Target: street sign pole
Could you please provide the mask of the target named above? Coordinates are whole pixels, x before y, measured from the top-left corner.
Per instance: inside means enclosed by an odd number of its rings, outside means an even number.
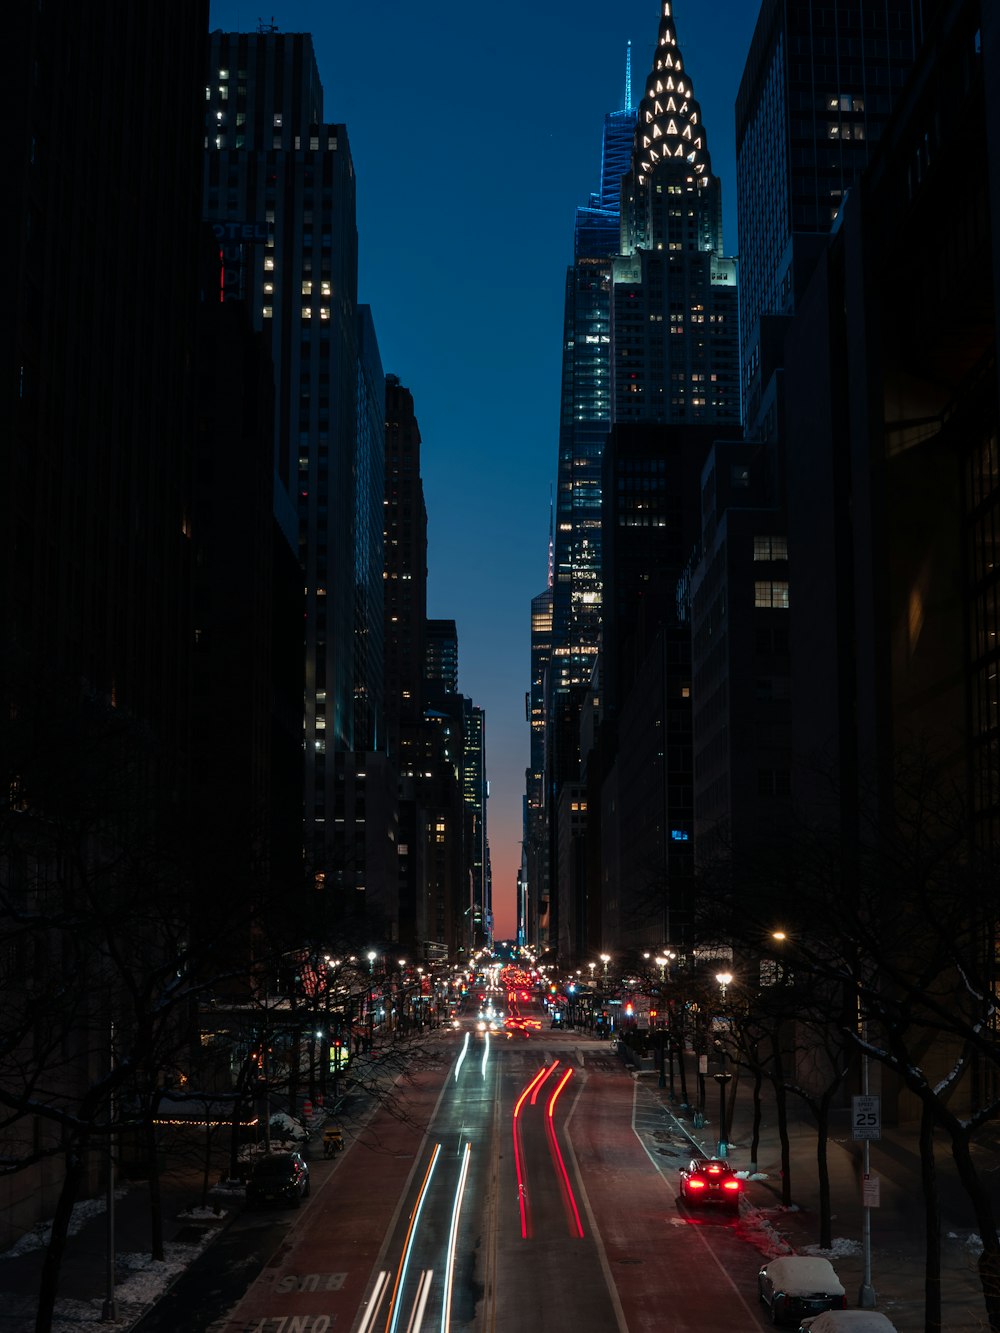
[[[880,1137],[880,1097],[869,1095],[869,1057],[865,1052],[862,1056],[862,1095],[852,1099],[854,1137],[863,1139],[863,1182],[870,1182],[870,1141]],[[863,1200],[863,1245],[864,1271],[858,1298],[859,1308],[874,1309],[876,1305],[876,1295],[872,1282],[871,1251],[871,1195]]]

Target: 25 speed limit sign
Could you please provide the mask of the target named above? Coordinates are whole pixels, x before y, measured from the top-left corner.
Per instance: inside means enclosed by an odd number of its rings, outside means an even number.
[[[854,1095],[852,1099],[852,1116],[853,1136],[854,1140],[879,1140],[881,1130],[880,1097],[876,1095]]]

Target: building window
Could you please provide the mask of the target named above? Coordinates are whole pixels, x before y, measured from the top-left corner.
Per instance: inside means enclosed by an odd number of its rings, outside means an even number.
[[[789,585],[787,581],[760,580],[754,583],[755,600],[754,604],[756,608],[789,609]]]
[[[787,538],[783,536],[779,537],[754,536],[754,561],[787,560],[788,556],[787,543]]]

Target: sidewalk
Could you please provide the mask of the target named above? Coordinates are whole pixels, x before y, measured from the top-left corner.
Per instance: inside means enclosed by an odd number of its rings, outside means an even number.
[[[763,1091],[763,1118],[756,1173],[751,1174],[752,1087],[744,1080],[738,1088],[728,1140],[728,1156],[736,1171],[749,1173],[741,1226],[755,1238],[766,1257],[783,1252],[819,1254],[830,1258],[846,1289],[849,1307],[857,1307],[864,1276],[862,1185],[862,1143],[854,1140],[846,1107],[833,1113],[828,1150],[832,1211],[832,1249],[819,1249],[819,1187],[815,1128],[806,1107],[797,1098],[788,1099],[792,1208],[781,1205],[781,1154],[773,1103]],[[876,1307],[893,1321],[900,1333],[923,1333],[925,1253],[923,1201],[916,1125],[883,1128],[881,1139],[870,1144],[870,1173],[879,1180],[880,1206],[871,1210],[871,1284],[876,1294]],[[942,1315],[946,1333],[981,1333],[987,1326],[976,1262],[981,1248],[973,1214],[945,1141],[938,1139],[936,1156],[941,1215]],[[710,1118],[700,1129],[694,1126],[692,1114],[659,1087],[659,1074],[646,1070],[634,1073],[658,1100],[672,1127],[709,1156],[718,1150],[718,1095],[713,1080],[706,1091],[706,1112]],[[977,1166],[994,1187],[994,1206],[1000,1210],[1000,1154],[990,1144],[976,1149]]]
[[[108,1300],[108,1222],[105,1198],[84,1201],[76,1207],[59,1279],[54,1333],[79,1333],[81,1327],[122,1331],[138,1327],[172,1287],[189,1288],[192,1319],[183,1333],[196,1333],[198,1304],[203,1290],[197,1273],[198,1257],[217,1241],[244,1208],[244,1188],[215,1186],[210,1190],[207,1209],[202,1207],[203,1170],[195,1165],[165,1171],[161,1179],[163,1231],[166,1262],[154,1264],[150,1258],[152,1226],[148,1180],[123,1181],[116,1193],[114,1212],[115,1256],[114,1321],[101,1320]],[[43,1240],[28,1238],[13,1251],[0,1255],[0,1333],[33,1333],[45,1253]],[[327,1118],[321,1110],[309,1121],[310,1136],[304,1150],[315,1186],[333,1164],[323,1162],[322,1127]],[[211,1180],[218,1181],[229,1158],[214,1162]]]

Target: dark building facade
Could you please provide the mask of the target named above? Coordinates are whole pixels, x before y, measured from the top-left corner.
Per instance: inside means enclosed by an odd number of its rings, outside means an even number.
[[[913,62],[935,0],[891,0],[875,5],[849,0],[832,7],[817,0],[763,0],[736,102],[737,185],[740,269],[740,334],[745,420],[753,428],[765,384],[761,380],[759,319],[766,314],[786,314],[795,309],[795,297],[838,215],[845,195],[867,164]]]
[[[4,1156],[26,1167],[3,1177],[0,1244],[5,1248],[56,1211],[66,1163],[87,1140],[71,1127],[107,1073],[109,1013],[121,1018],[111,983],[122,979],[86,942],[86,894],[109,906],[113,892],[134,911],[136,887],[107,874],[110,857],[126,848],[144,865],[146,893],[154,893],[155,852],[169,832],[176,867],[187,865],[194,842],[186,805],[192,761],[193,578],[195,511],[200,162],[207,4],[180,0],[166,25],[160,12],[111,6],[16,5],[5,15],[2,138],[6,176],[2,231],[10,264],[10,297],[0,338],[5,372],[0,397],[0,746],[6,822],[0,876],[18,926],[4,929],[4,1013],[11,1021],[26,1003],[28,1050],[6,1042],[5,1088],[23,1097],[25,1068],[46,1088],[51,1112],[70,1111],[64,1125],[27,1114],[7,1120]],[[94,1191],[105,1155],[82,1148],[80,1190]],[[31,828],[30,855],[10,855],[20,837],[9,816]],[[56,979],[61,987],[50,1011],[38,992]],[[123,946],[120,917],[99,938]],[[42,937],[27,924],[42,915],[48,924]],[[115,761],[124,758],[134,780],[122,780]],[[70,822],[74,855],[61,845]],[[64,1023],[56,1040],[41,1024]],[[73,929],[58,926],[71,906]]]
[[[257,327],[270,336],[275,369],[275,513],[300,562],[305,590],[303,746],[304,760],[304,841],[311,874],[346,911],[362,907],[367,878],[356,848],[344,846],[343,822],[355,812],[344,808],[338,768],[347,754],[363,754],[379,741],[382,612],[377,571],[381,568],[382,436],[377,427],[380,368],[370,316],[358,309],[354,170],[345,126],[324,122],[322,88],[309,35],[277,32],[210,34],[205,126],[204,204],[222,246],[221,292],[247,298]]]

